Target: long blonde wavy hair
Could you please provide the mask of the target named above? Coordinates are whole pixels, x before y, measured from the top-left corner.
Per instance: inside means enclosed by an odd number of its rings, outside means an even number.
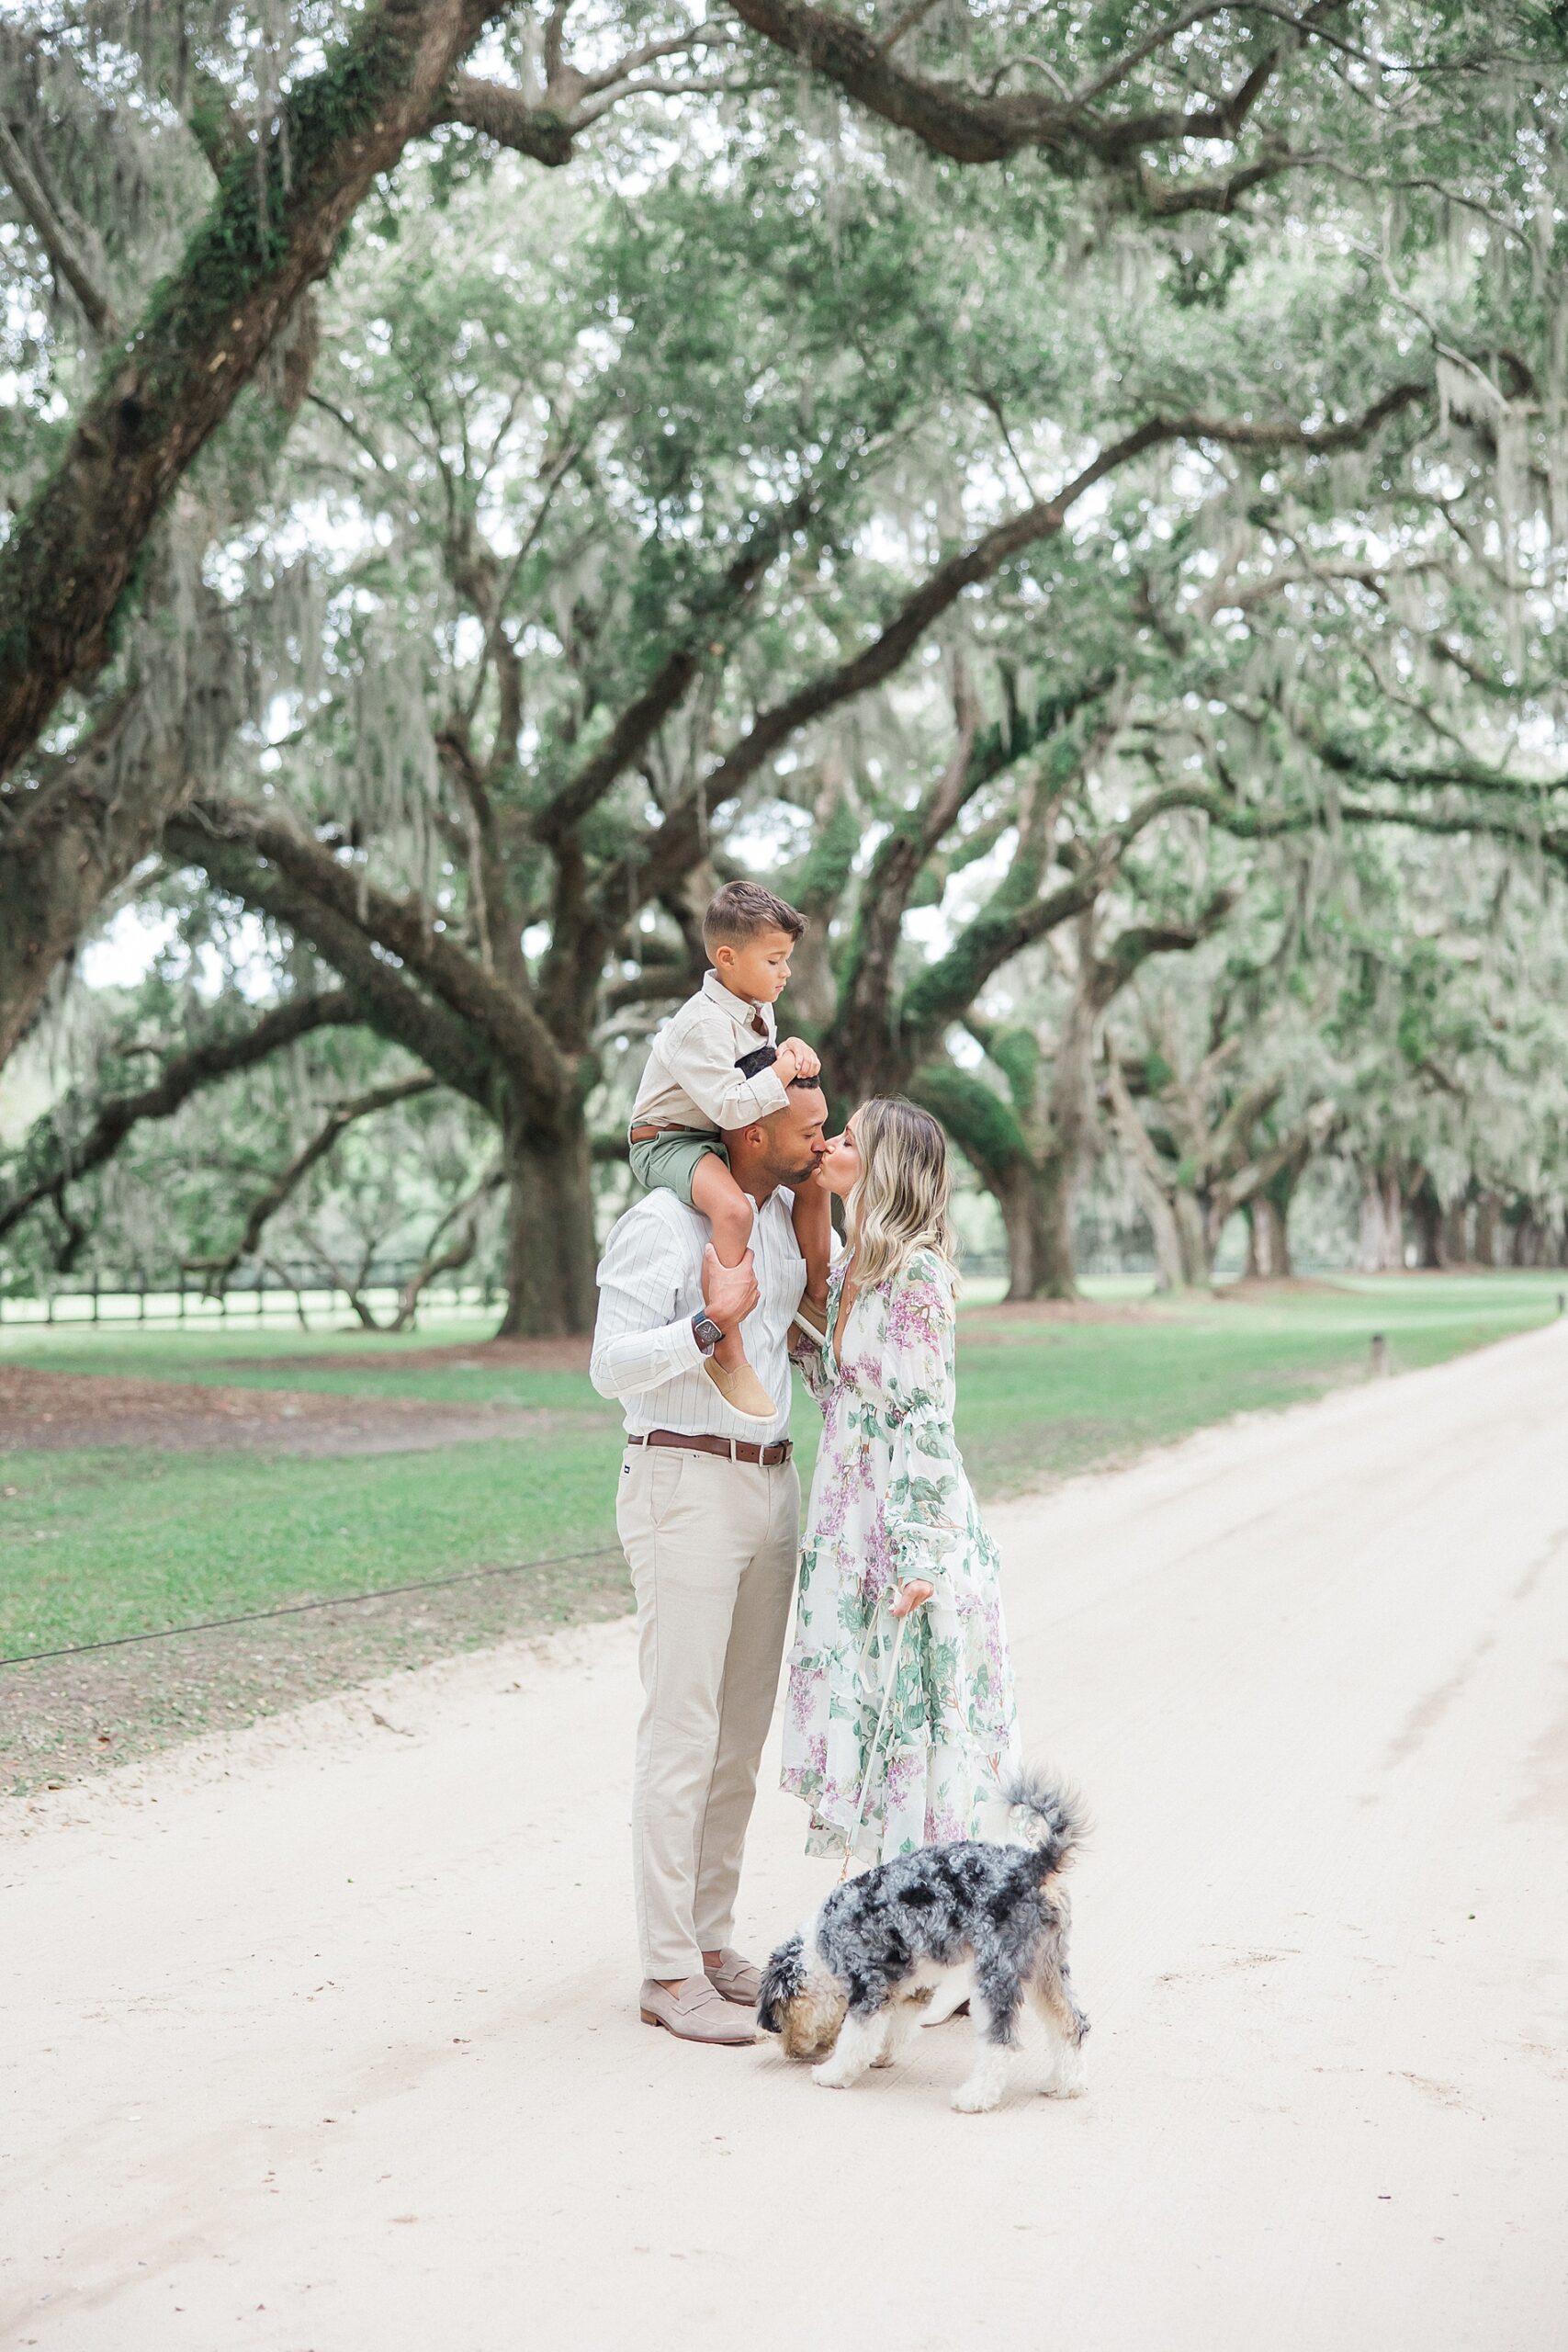
[[[923,1109],[903,1098],[872,1098],[861,1104],[853,1118],[854,1140],[861,1157],[862,1172],[846,1203],[847,1235],[854,1258],[854,1279],[863,1289],[899,1274],[916,1252],[925,1249],[938,1255],[956,1289],[956,1235],[950,1212],[951,1177],[946,1139],[938,1122]]]

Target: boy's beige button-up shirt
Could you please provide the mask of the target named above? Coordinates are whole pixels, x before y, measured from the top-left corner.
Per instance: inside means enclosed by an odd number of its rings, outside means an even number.
[[[776,1023],[772,1006],[757,1006],[728,990],[710,968],[699,991],[685,1002],[654,1038],[630,1119],[631,1127],[737,1129],[786,1107],[790,1096],[772,1067],[747,1080],[736,1068],[737,1059],[764,1044],[776,1045]]]

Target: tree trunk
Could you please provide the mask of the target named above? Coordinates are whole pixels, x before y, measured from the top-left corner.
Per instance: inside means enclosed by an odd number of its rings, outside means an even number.
[[[1136,1185],[1153,1233],[1156,1261],[1156,1290],[1166,1292],[1212,1284],[1213,1269],[1201,1204],[1191,1193],[1179,1189],[1173,1194],[1142,1182]]]
[[[1498,1200],[1495,1193],[1482,1192],[1477,1198],[1474,1219],[1473,1259],[1478,1265],[1491,1267],[1498,1263]]]
[[[1249,1231],[1245,1275],[1247,1280],[1269,1280],[1288,1276],[1292,1272],[1288,1235],[1287,1212],[1267,1190],[1258,1194],[1244,1206]]]
[[[1052,1152],[1039,1167],[1019,1155],[986,1179],[1002,1212],[1009,1261],[1008,1302],[1042,1298],[1068,1299],[1077,1297],[1071,1223],[1076,1185],[1063,1155]]]
[[[591,1182],[591,1142],[581,1110],[574,1102],[553,1133],[527,1127],[520,1119],[504,1129],[503,1139],[509,1191],[506,1308],[497,1337],[558,1336],[590,1332],[594,1320],[596,1250]]]
[[[1005,1296],[1009,1302],[1027,1301],[1038,1295],[1038,1283],[1043,1248],[1039,1196],[1033,1170],[1022,1157],[1012,1159],[992,1179],[990,1187],[1001,1208],[1009,1261],[1009,1286]]]
[[[1079,1156],[1060,1147],[1048,1154],[1034,1175],[1033,1189],[1036,1205],[1036,1251],[1033,1295],[1060,1300],[1077,1298],[1073,1229],[1073,1220],[1081,1161]]]
[[[1183,1189],[1177,1191],[1173,1204],[1175,1227],[1180,1250],[1181,1283],[1185,1287],[1212,1285],[1214,1253],[1203,1208],[1196,1194]]]
[[[1467,1213],[1465,1202],[1461,1198],[1447,1204],[1442,1213],[1438,1247],[1441,1263],[1446,1267],[1456,1267],[1468,1263]]]
[[[1397,1172],[1387,1171],[1382,1180],[1385,1271],[1404,1271],[1404,1208],[1402,1189]]]
[[[1397,1175],[1365,1168],[1362,1172],[1362,1198],[1358,1260],[1359,1270],[1369,1272],[1403,1270],[1403,1205]]]
[[[1515,1217],[1510,1231],[1508,1255],[1509,1263],[1519,1268],[1538,1267],[1544,1262],[1545,1229],[1532,1206],[1526,1203]]]
[[[1444,1262],[1442,1252],[1442,1214],[1441,1204],[1430,1176],[1424,1173],[1412,1193],[1409,1204],[1415,1230],[1417,1267],[1425,1271],[1438,1270]]]
[[[1097,1134],[1094,1076],[1095,1040],[1104,1000],[1081,986],[1074,991],[1054,1054],[1044,1129],[1047,1141],[1037,1156],[1039,1253],[1035,1272],[1036,1295],[1066,1300],[1077,1297],[1073,1235],[1074,1213],[1085,1167]]]

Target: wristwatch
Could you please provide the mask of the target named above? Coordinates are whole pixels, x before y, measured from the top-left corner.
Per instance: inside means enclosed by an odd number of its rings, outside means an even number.
[[[709,1357],[725,1337],[724,1329],[703,1309],[698,1309],[691,1317],[692,1329],[704,1357]]]

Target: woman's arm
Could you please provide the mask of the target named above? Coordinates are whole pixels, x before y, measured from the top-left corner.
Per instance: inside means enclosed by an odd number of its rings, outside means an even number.
[[[889,1302],[885,1343],[885,1375],[892,1430],[892,1462],[883,1512],[896,1572],[902,1585],[941,1587],[951,1542],[964,1525],[961,1475],[953,1426],[955,1396],[953,1371],[953,1308],[950,1287],[933,1261],[921,1256],[896,1279]]]
[[[835,1367],[831,1354],[831,1323],[826,1334],[819,1334],[797,1320],[792,1328],[789,1341],[789,1352],[807,1386],[825,1414],[835,1385]]]

